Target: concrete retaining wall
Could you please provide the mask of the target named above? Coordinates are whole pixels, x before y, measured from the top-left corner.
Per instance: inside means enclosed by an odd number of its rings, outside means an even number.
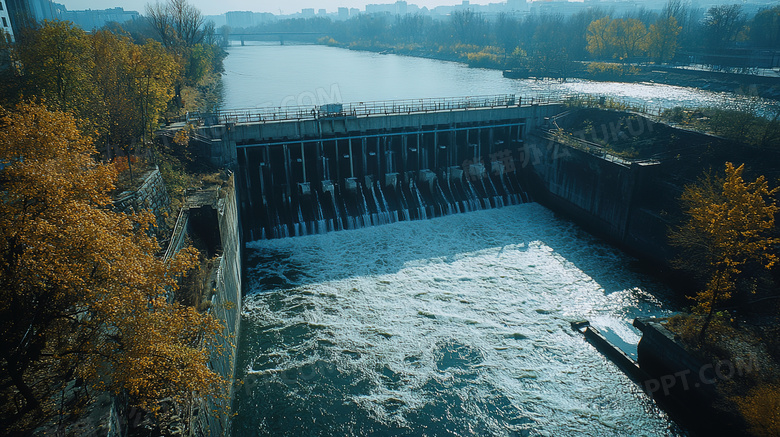
[[[145,174],[141,185],[135,191],[126,191],[117,196],[114,202],[114,206],[117,211],[123,212],[129,214],[136,213],[145,210],[149,210],[154,214],[157,219],[158,228],[162,229],[165,225],[165,218],[170,212],[170,199],[159,168],[155,168]]]
[[[529,188],[534,198],[554,210],[571,217],[577,222],[596,234],[606,238],[639,256],[663,264],[669,259],[666,238],[668,224],[664,218],[644,206],[645,201],[653,196],[650,182],[659,173],[659,165],[652,163],[630,163],[605,156],[598,156],[576,148],[531,134],[526,141],[525,153],[531,166],[525,169]]]
[[[210,257],[212,252],[219,254],[217,266],[209,275],[208,285],[214,292],[209,310],[212,315],[224,325],[225,329],[219,343],[222,353],[212,352],[209,364],[210,368],[222,376],[229,386],[224,400],[210,399],[200,406],[192,426],[194,436],[224,436],[230,434],[231,417],[229,411],[232,401],[237,349],[237,342],[240,326],[240,313],[242,305],[242,281],[241,241],[236,191],[232,177],[228,184],[222,188],[192,193],[178,219],[166,258],[173,257],[183,247],[187,236],[210,242],[213,246],[206,249]],[[218,228],[219,241],[211,241],[211,234]]]
[[[214,280],[214,286],[217,291],[211,302],[211,313],[225,325],[225,331],[221,346],[224,351],[222,355],[213,354],[210,362],[211,368],[220,374],[230,385],[227,401],[227,405],[218,405],[228,413],[233,397],[233,381],[235,377],[238,335],[240,327],[240,316],[242,305],[242,285],[241,274],[242,270],[240,230],[235,188],[232,184],[227,188],[223,188],[216,205],[217,209],[222,252]],[[216,416],[204,410],[201,414],[201,421],[206,424],[204,435],[213,436],[230,435],[231,416]]]
[[[690,431],[698,435],[741,435],[746,427],[739,417],[717,407],[722,401],[722,396],[717,390],[717,385],[728,380],[719,375],[719,367],[701,361],[689,353],[681,343],[677,341],[674,334],[665,328],[663,319],[635,319],[634,324],[643,334],[638,346],[638,362],[641,369],[648,373],[651,379],[645,381],[645,389],[661,405]]]

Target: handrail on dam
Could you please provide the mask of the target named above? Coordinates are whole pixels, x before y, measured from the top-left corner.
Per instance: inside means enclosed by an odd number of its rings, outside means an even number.
[[[621,157],[611,153],[604,146],[570,135],[561,135],[561,130],[543,128],[539,128],[537,135],[549,141],[558,142],[583,151],[592,155],[601,157],[602,159],[628,167],[635,163],[658,163],[658,160],[654,158],[634,159]]]
[[[644,104],[637,104],[626,99],[578,93],[555,92],[553,93],[538,93],[527,96],[518,96],[514,94],[508,94],[450,98],[429,98],[348,103],[334,103],[317,106],[291,106],[225,110],[206,113],[190,112],[176,121],[194,125],[210,126],[227,124],[276,122],[281,121],[325,120],[342,118],[424,113],[446,111],[451,111],[551,104],[565,104],[573,106],[628,110],[651,116],[658,116],[663,108]]]
[[[553,103],[561,102],[563,96],[555,94],[534,96],[525,98],[510,94],[452,98],[430,98],[334,104],[315,106],[295,106],[230,110],[222,110],[211,113],[200,113],[190,112],[181,120],[191,124],[199,124],[214,125],[230,123],[258,123],[280,121],[291,121],[384,115],[421,113],[475,109],[481,109]]]

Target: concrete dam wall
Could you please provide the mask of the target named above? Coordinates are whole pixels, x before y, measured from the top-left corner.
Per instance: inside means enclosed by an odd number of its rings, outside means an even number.
[[[433,106],[417,105],[401,106],[392,101],[370,107],[333,105],[324,112],[322,108],[287,119],[246,115],[236,118],[237,123],[225,122],[199,128],[197,135],[208,150],[207,156],[217,165],[234,164],[240,188],[239,207],[246,239],[251,240],[289,237],[377,225],[406,220],[413,220],[525,202],[529,200],[520,171],[524,142],[528,132],[546,118],[561,111],[560,104],[529,104],[511,96],[480,101],[442,100]]]
[[[529,178],[529,188],[536,199],[551,209],[563,213],[596,234],[606,238],[637,255],[663,265],[670,256],[666,236],[670,222],[647,204],[647,199],[657,197],[660,193],[653,193],[655,180],[660,172],[660,162],[630,162],[608,156],[597,155],[541,136],[533,135],[526,142],[527,154],[532,157]]]
[[[201,241],[201,251],[206,257],[215,261],[206,275],[205,286],[209,291],[207,311],[225,327],[218,341],[218,348],[210,350],[209,367],[228,382],[224,398],[204,400],[193,412],[192,435],[203,436],[222,436],[230,434],[231,419],[229,411],[233,397],[238,337],[240,328],[242,301],[242,242],[240,231],[235,182],[232,177],[221,187],[189,192],[185,206],[181,210],[165,259],[169,259],[194,239]]]

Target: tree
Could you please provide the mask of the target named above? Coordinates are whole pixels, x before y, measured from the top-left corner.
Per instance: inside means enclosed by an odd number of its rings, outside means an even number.
[[[564,18],[559,15],[549,15],[542,18],[537,26],[533,38],[533,52],[529,54],[531,55],[531,69],[541,75],[566,79],[568,73],[570,60],[568,43],[566,34],[560,31],[564,26]]]
[[[765,437],[780,436],[780,406],[780,385],[776,384],[763,384],[751,389],[746,396],[737,398],[736,403],[739,410],[746,421],[751,435]]]
[[[463,44],[472,44],[477,45],[486,41],[488,29],[488,25],[487,21],[482,14],[469,9],[454,11],[450,17],[450,22],[455,40]]]
[[[495,37],[499,46],[503,48],[505,61],[508,56],[512,54],[519,44],[519,24],[517,20],[509,14],[503,12],[498,15],[495,24]]]
[[[168,263],[155,256],[161,249],[147,231],[154,219],[147,211],[130,216],[112,211],[110,195],[116,175],[113,166],[96,163],[91,139],[80,134],[73,117],[62,112],[52,111],[39,104],[22,103],[12,111],[0,108],[0,222],[0,378],[4,392],[12,385],[25,400],[25,409],[32,410],[50,397],[51,385],[36,383],[40,368],[60,368],[83,378],[94,387],[128,393],[133,403],[152,410],[159,399],[170,396],[179,400],[194,396],[219,396],[224,381],[207,367],[208,349],[223,329],[210,315],[200,314],[193,308],[169,302],[166,296],[177,288],[176,278],[193,267],[198,253],[188,248]]]
[[[666,4],[661,12],[661,19],[675,18],[679,23],[683,20],[687,14],[687,7],[683,0],[667,0]]]
[[[176,88],[181,78],[181,67],[173,55],[166,51],[161,44],[155,41],[149,41],[142,46],[135,46],[132,53],[130,69],[133,80],[132,89],[137,98],[143,121],[143,135],[145,139],[158,128],[160,119],[171,100],[176,94]]]
[[[89,35],[68,22],[46,22],[40,27],[24,29],[18,43],[0,48],[7,56],[0,66],[5,105],[13,106],[24,98],[34,96],[45,100],[49,106],[75,114],[83,128],[97,133],[96,143],[111,159],[113,147],[121,146],[127,153],[131,152],[144,134],[157,128],[160,117],[175,94],[174,85],[181,74],[181,67],[175,58],[157,42],[149,41],[142,45],[136,45],[128,37],[101,30]],[[203,56],[208,72],[218,62],[207,49],[208,56]]]
[[[138,98],[134,96],[132,84],[133,78],[128,68],[132,50],[132,44],[127,37],[119,37],[107,31],[97,31],[91,37],[92,48],[95,67],[92,76],[99,93],[99,115],[93,119],[98,126],[99,139],[110,160],[114,147],[134,144],[142,131],[140,112],[136,109],[138,105]]]
[[[569,17],[566,22],[565,27],[561,30],[565,35],[570,56],[574,60],[586,59],[588,55],[588,28],[591,23],[607,15],[606,11],[598,7],[594,7],[579,12]]]
[[[431,18],[422,14],[409,14],[402,16],[398,15],[392,29],[393,34],[397,41],[404,43],[422,43],[430,27]]]
[[[637,19],[630,18],[626,19],[616,19],[611,21],[606,30],[609,41],[609,46],[614,47],[613,57],[623,60],[629,60],[643,54],[646,49],[646,44],[647,30],[642,22]]]
[[[735,4],[731,5],[714,6],[708,9],[705,18],[705,22],[706,42],[710,50],[715,51],[721,50],[736,41],[739,34],[745,24],[745,20],[741,5]]]
[[[777,261],[777,257],[772,251],[772,246],[780,243],[780,239],[771,236],[775,224],[774,220],[778,210],[772,198],[779,188],[770,189],[763,175],[748,184],[742,178],[744,165],[736,168],[730,163],[725,164],[725,178],[719,179],[709,176],[704,177],[697,184],[686,186],[681,199],[688,220],[671,234],[671,243],[681,249],[682,254],[678,262],[681,266],[700,273],[706,281],[706,287],[693,298],[696,303],[693,311],[707,315],[699,333],[699,342],[704,341],[706,331],[711,322],[716,309],[723,302],[731,298],[736,289],[736,281],[746,264],[754,262],[769,270]]]
[[[649,55],[658,62],[667,62],[673,59],[676,53],[678,42],[678,38],[681,28],[673,15],[668,17],[660,19],[655,23],[650,26],[647,43]]]
[[[609,27],[612,20],[608,15],[602,18],[591,22],[587,29],[587,50],[593,55],[597,57],[604,57],[611,54],[611,41],[607,30]]]
[[[168,0],[164,3],[147,4],[146,11],[147,18],[157,33],[162,43],[166,48],[178,51],[183,48],[189,48],[201,43],[205,35],[205,19],[197,8],[191,5],[185,0]]]
[[[180,75],[179,66],[174,57],[164,49],[160,43],[152,40],[141,46],[132,43],[128,37],[121,37],[106,31],[98,31],[90,36],[95,66],[91,76],[99,93],[99,102],[97,116],[93,119],[99,127],[100,140],[107,151],[118,147],[127,155],[133,154],[140,138],[146,139],[157,127],[161,116],[174,94],[174,84]]]
[[[764,9],[758,12],[754,17],[750,26],[750,36],[751,42],[760,47],[775,48],[780,46],[780,5],[769,9]]]
[[[82,121],[93,117],[97,94],[91,76],[95,64],[88,34],[68,22],[54,21],[45,21],[41,28],[29,28],[20,33],[16,47],[24,88],[27,93],[47,100],[49,104],[61,110],[75,113]]]
[[[164,4],[158,3],[146,5],[147,19],[151,25],[165,49],[176,57],[183,75],[175,84],[174,104],[180,111],[183,107],[182,90],[185,85],[196,85],[205,74],[201,67],[209,63],[208,55],[212,49],[219,49],[213,45],[209,45],[209,50],[205,50],[202,44],[206,38],[213,39],[214,27],[212,22],[207,23],[198,8],[191,5],[185,0],[169,0]],[[215,56],[211,61],[211,65],[221,64],[222,55],[220,50],[220,56]]]

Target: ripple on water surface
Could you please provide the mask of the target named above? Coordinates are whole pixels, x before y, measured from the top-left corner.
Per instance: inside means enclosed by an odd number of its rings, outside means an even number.
[[[538,205],[528,204],[513,207],[323,235],[250,243],[248,289],[243,320],[236,403],[235,435],[506,435],[586,435],[680,435],[680,431],[642,392],[568,326],[571,320],[589,319],[629,348],[639,339],[629,324],[634,316],[668,315],[663,286],[630,269],[630,259]]]

